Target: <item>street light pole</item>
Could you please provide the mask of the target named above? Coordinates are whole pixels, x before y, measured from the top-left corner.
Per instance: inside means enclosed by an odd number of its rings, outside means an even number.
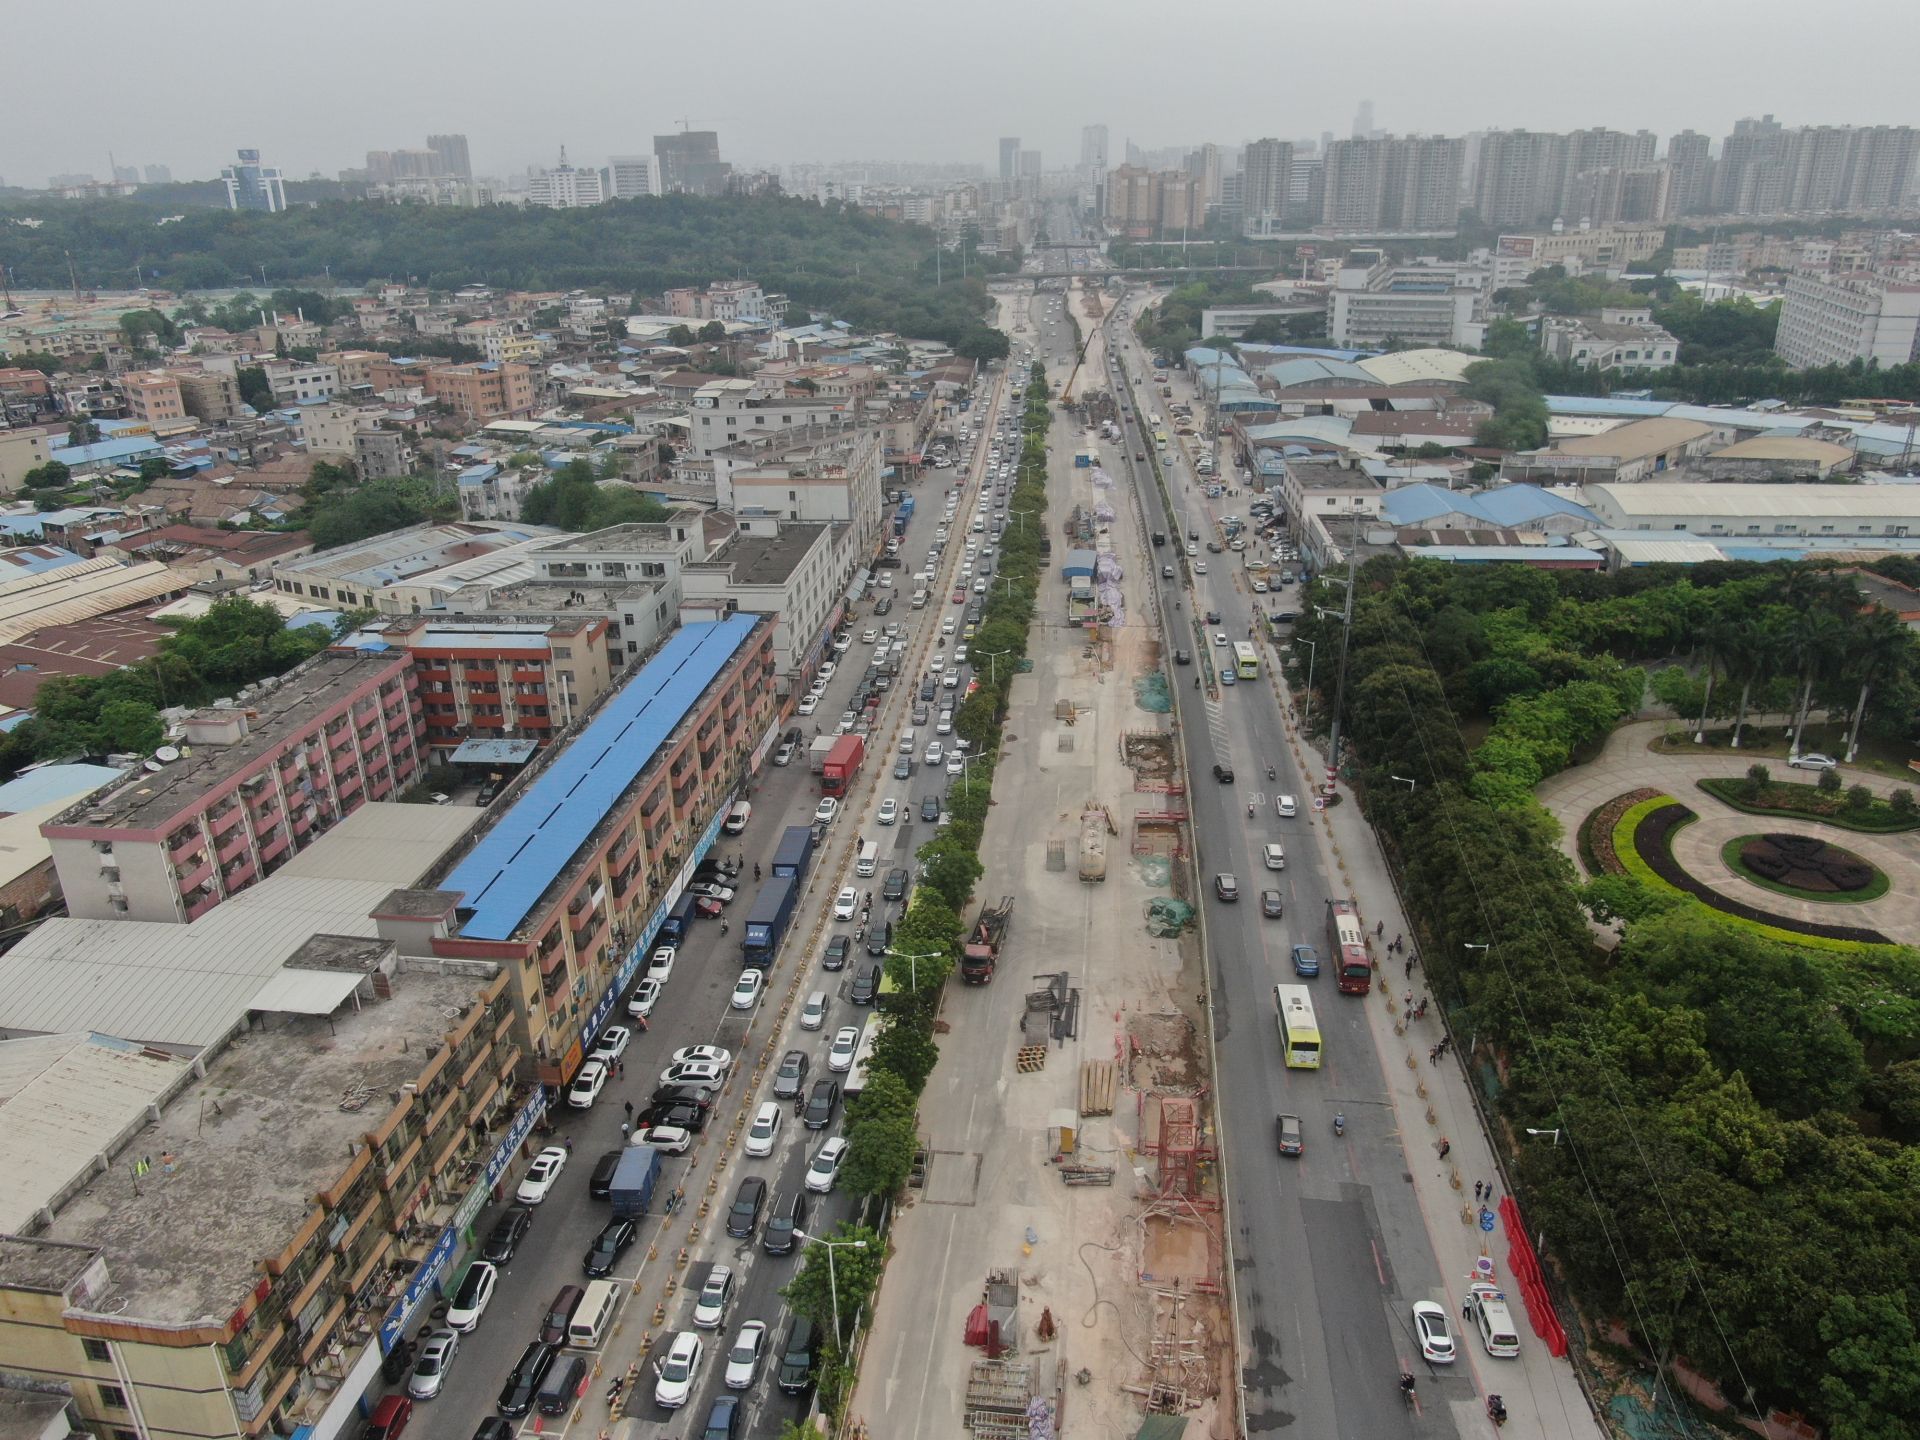
[[[865,1240],[833,1241],[810,1235],[800,1230],[794,1230],[795,1237],[803,1243],[821,1245],[827,1250],[830,1286],[830,1295],[834,1316],[837,1347],[844,1352],[844,1342],[837,1299],[837,1279],[832,1251],[838,1248],[853,1248],[865,1250],[869,1247]]]
[[[980,658],[987,658],[990,662],[990,682],[997,690],[997,659],[1006,657],[1012,653],[1011,649],[999,652],[979,652]]]
[[[1347,539],[1348,572],[1342,618],[1342,633],[1339,665],[1334,708],[1330,720],[1330,740],[1328,753],[1326,794],[1332,795],[1335,789],[1340,757],[1340,727],[1347,675],[1357,562],[1359,509],[1363,502],[1356,496]]]
[[[1417,782],[1413,779],[1399,776],[1396,774],[1389,777],[1394,782],[1407,784],[1411,792],[1417,789]]]
[[[1313,679],[1314,669],[1317,662],[1317,642],[1304,639],[1298,639],[1291,643],[1306,645],[1310,651],[1309,673],[1307,679],[1305,706],[1302,718],[1302,730],[1310,730],[1310,719],[1313,694]]]

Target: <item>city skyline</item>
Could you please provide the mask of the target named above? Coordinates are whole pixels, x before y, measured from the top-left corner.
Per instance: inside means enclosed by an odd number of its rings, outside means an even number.
[[[1125,0],[1098,33],[1087,33],[1077,17],[986,0],[971,26],[940,35],[945,71],[970,77],[964,105],[928,105],[915,69],[863,58],[865,27],[823,26],[817,13],[773,9],[751,16],[763,43],[869,76],[872,107],[806,107],[778,89],[721,91],[691,75],[658,77],[637,109],[618,70],[584,72],[553,93],[535,130],[519,115],[475,102],[470,70],[519,60],[512,10],[475,0],[455,33],[438,16],[345,0],[324,28],[245,10],[231,0],[209,0],[209,25],[187,33],[103,25],[92,38],[97,60],[191,74],[224,16],[254,36],[303,93],[363,71],[369,44],[394,55],[431,52],[443,60],[376,104],[348,104],[350,88],[335,93],[325,127],[313,124],[314,107],[133,109],[112,100],[78,109],[61,104],[63,83],[50,68],[16,77],[19,106],[62,115],[59,126],[19,127],[0,139],[0,177],[33,187],[60,173],[112,178],[109,160],[170,167],[175,177],[213,179],[239,147],[255,148],[291,180],[358,167],[366,154],[450,131],[470,137],[473,173],[503,176],[549,161],[562,144],[584,165],[646,150],[651,136],[681,127],[719,130],[727,157],[741,168],[913,161],[973,164],[997,173],[997,137],[1014,135],[1062,169],[1081,153],[1084,126],[1107,126],[1110,162],[1131,142],[1146,149],[1214,143],[1229,151],[1261,136],[1349,135],[1363,103],[1371,102],[1371,126],[1385,133],[1459,136],[1492,129],[1575,130],[1597,125],[1726,136],[1739,119],[1771,109],[1785,125],[1920,123],[1920,106],[1897,87],[1860,88],[1850,59],[1825,47],[1783,48],[1762,13],[1729,28],[1720,17],[1629,3],[1606,28],[1581,30],[1574,78],[1643,72],[1649,24],[1673,55],[1714,55],[1681,85],[1613,99],[1589,85],[1434,86],[1403,102],[1346,72],[1373,71],[1401,56],[1427,74],[1495,73],[1537,63],[1556,37],[1520,6],[1481,8],[1468,29],[1397,0],[1376,0],[1351,19],[1368,28],[1367,66],[1328,65],[1296,76],[1276,99],[1266,72],[1286,32],[1265,10],[1230,0],[1204,6],[1207,35],[1237,32],[1244,39],[1209,59],[1209,80],[1170,112],[1151,55],[1127,39],[1141,25],[1165,25],[1164,15]],[[656,54],[699,43],[705,24],[698,14],[647,12],[586,0],[571,16],[614,48],[630,43]],[[1039,68],[1057,39],[1120,80],[1093,99]],[[1851,25],[1920,40],[1920,27],[1907,7],[1871,0],[1850,14]],[[41,53],[62,40],[54,13],[27,11],[14,18],[23,53]],[[998,39],[1014,24],[1032,42],[1011,53]],[[848,15],[883,15],[878,6],[846,4]]]

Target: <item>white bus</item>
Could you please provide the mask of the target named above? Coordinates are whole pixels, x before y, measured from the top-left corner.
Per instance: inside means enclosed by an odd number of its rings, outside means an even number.
[[[843,1088],[844,1098],[851,1100],[861,1094],[867,1082],[869,1067],[880,1031],[881,1017],[878,1013],[869,1015],[862,1030]]]

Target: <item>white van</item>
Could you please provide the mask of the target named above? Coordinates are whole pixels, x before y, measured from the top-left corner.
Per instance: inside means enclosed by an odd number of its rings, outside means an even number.
[[[1470,1285],[1465,1305],[1466,1317],[1475,1325],[1488,1355],[1498,1358],[1517,1358],[1520,1350],[1519,1338],[1504,1293],[1489,1282],[1477,1281]]]
[[[618,1305],[619,1288],[613,1281],[603,1279],[591,1282],[586,1288],[568,1326],[566,1342],[570,1348],[597,1350],[607,1333]]]
[[[877,841],[867,841],[861,847],[856,864],[856,877],[869,878],[876,874],[879,856],[879,847]]]
[[[750,802],[742,800],[734,803],[723,825],[724,832],[728,834],[738,834],[744,831],[750,820],[752,809]]]

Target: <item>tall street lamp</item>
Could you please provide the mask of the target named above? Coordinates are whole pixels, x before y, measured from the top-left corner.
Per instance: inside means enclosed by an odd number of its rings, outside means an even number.
[[[798,1240],[804,1243],[821,1245],[827,1250],[830,1282],[830,1294],[834,1315],[837,1347],[844,1353],[844,1342],[837,1299],[837,1283],[833,1255],[833,1251],[838,1248],[854,1248],[865,1251],[868,1247],[866,1240],[832,1241],[817,1237],[796,1229],[793,1233]]]

